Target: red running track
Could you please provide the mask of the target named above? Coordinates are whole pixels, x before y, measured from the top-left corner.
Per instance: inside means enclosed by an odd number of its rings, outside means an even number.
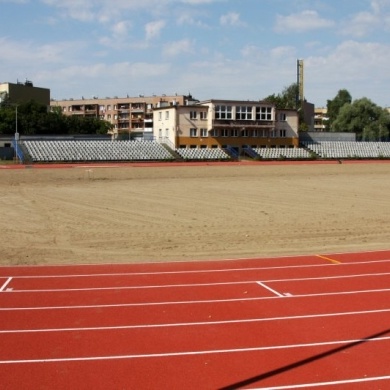
[[[220,389],[253,388],[292,389],[305,388],[390,389],[390,251],[375,252],[201,262],[115,265],[17,267],[0,267],[0,376],[3,389]]]

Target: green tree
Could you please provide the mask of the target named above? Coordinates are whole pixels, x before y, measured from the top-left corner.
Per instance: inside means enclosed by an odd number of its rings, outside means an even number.
[[[5,105],[0,105],[0,134],[5,134],[10,135],[15,133],[16,127],[16,110],[17,108],[18,132],[23,135],[53,135],[76,134],[106,134],[113,127],[110,123],[95,117],[70,116],[66,116],[62,113],[60,108],[56,107],[49,112],[47,107],[34,101],[30,101],[17,106]]]
[[[0,110],[0,134],[9,135],[14,134],[16,130],[16,117],[15,108],[9,107],[1,107]]]
[[[327,122],[327,131],[330,131],[333,125],[333,122],[336,120],[341,108],[346,104],[351,104],[352,100],[352,97],[349,92],[345,89],[340,89],[334,99],[330,100],[327,100],[327,115],[329,119]]]
[[[264,100],[271,103],[275,104],[276,108],[281,109],[293,109],[297,108],[297,104],[300,105],[300,102],[296,102],[299,90],[297,83],[294,83],[289,86],[285,87],[282,92],[278,94],[274,94],[267,96]]]
[[[282,92],[276,95],[274,94],[270,95],[263,100],[274,104],[277,109],[297,109],[299,118],[299,131],[308,131],[308,125],[309,124],[305,123],[303,110],[299,108],[301,108],[302,102],[298,101],[299,87],[297,83],[292,83],[292,84],[284,88]]]
[[[352,104],[345,104],[340,108],[339,113],[331,129],[332,131],[351,132],[356,133],[357,139],[360,140],[372,141],[377,140],[388,140],[390,132],[390,115],[388,111],[377,105],[367,98],[357,99]]]

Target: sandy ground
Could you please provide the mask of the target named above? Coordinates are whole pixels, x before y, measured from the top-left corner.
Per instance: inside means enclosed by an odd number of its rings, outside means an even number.
[[[326,254],[335,252],[384,249],[390,249],[390,163],[359,164],[333,164],[209,166],[90,168],[0,170],[0,211],[1,241],[0,264],[7,265],[37,264],[94,263],[226,259],[301,254]]]

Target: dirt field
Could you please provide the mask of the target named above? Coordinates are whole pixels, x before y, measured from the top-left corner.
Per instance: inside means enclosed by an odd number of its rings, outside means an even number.
[[[89,168],[0,170],[1,264],[43,264],[162,261],[241,258],[274,255],[307,254],[390,248],[390,164],[371,163],[335,164],[200,166]]]

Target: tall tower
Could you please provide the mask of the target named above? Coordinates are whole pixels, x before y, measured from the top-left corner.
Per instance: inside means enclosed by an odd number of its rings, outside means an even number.
[[[297,81],[298,93],[296,99],[296,107],[297,109],[302,108],[302,107],[304,100],[304,64],[302,59],[298,59],[297,62]]]

